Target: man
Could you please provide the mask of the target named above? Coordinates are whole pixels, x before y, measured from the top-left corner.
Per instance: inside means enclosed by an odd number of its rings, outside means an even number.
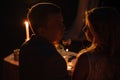
[[[68,79],[68,75],[66,63],[62,56],[57,52],[55,46],[54,48],[54,43],[58,42],[62,37],[65,27],[63,23],[63,19],[61,9],[56,5],[52,3],[40,3],[33,5],[28,12],[27,16],[28,18],[28,20],[31,26],[32,31],[33,29],[34,34],[29,41],[26,42],[21,46],[20,51],[19,62],[20,68],[19,66],[20,74],[20,80],[66,80]]]

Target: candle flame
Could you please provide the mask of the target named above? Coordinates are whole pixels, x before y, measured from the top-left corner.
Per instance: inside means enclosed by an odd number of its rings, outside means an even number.
[[[66,52],[70,51],[68,50],[70,49],[66,49]]]
[[[26,27],[28,27],[28,21],[26,21],[24,22]]]
[[[29,26],[28,21],[23,22],[25,23],[26,31],[26,40],[24,41],[28,41],[30,39],[29,32]]]

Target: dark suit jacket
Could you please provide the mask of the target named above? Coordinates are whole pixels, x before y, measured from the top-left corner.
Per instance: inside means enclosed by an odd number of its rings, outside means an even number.
[[[22,47],[20,49],[19,64],[20,64],[19,68],[20,74],[20,80],[66,80],[68,79],[68,75],[66,63],[62,56],[58,53],[53,45],[43,38],[39,36],[32,36],[31,40],[22,45]]]

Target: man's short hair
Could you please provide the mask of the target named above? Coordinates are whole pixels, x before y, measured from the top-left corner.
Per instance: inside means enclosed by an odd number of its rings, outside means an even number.
[[[46,2],[41,2],[43,3],[38,3],[32,6],[29,10],[27,14],[27,17],[29,21],[31,27],[36,34],[37,32],[39,27],[44,27],[48,19],[48,16],[59,13],[61,12],[61,8],[57,5],[52,3]]]

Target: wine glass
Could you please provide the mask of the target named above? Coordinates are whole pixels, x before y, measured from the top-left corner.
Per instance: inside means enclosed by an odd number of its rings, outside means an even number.
[[[62,43],[64,47],[65,51],[69,51],[69,47],[71,43],[71,39],[69,38],[67,39],[62,39]]]

